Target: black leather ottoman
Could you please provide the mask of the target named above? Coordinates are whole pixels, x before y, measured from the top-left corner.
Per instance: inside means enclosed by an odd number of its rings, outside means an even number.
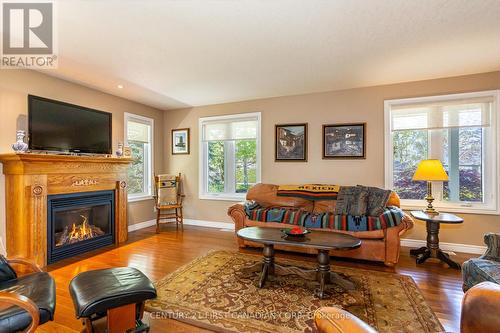
[[[73,301],[77,318],[82,318],[87,333],[94,333],[93,322],[107,315],[107,333],[137,332],[147,331],[141,321],[144,308],[144,300],[156,298],[156,290],[151,281],[141,272],[134,268],[122,267],[84,272],[74,277],[70,283],[69,288]]]

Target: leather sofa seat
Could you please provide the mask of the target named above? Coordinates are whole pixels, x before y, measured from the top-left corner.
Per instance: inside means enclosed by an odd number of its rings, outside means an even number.
[[[70,283],[69,289],[73,300],[77,318],[86,317],[90,317],[94,314],[104,313],[109,309],[135,303],[140,303],[148,299],[156,298],[156,290],[151,281],[141,272],[135,268],[125,267],[96,270],[81,273],[74,278]]]
[[[5,292],[14,292],[30,299],[39,307],[40,318],[39,325],[54,319],[56,294],[54,281],[47,272],[39,272],[12,279],[6,281],[0,282],[0,291]],[[31,323],[31,316],[24,310],[16,306],[0,307],[0,333],[21,331],[27,328]]]

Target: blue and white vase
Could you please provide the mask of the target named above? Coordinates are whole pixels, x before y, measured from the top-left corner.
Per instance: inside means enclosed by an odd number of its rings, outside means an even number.
[[[116,154],[118,157],[122,157],[123,155],[123,143],[119,142],[118,144],[118,148],[116,152]]]
[[[12,146],[13,150],[17,153],[26,152],[28,149],[28,144],[24,142],[25,135],[25,131],[23,130],[18,130],[17,133],[17,139],[16,143],[12,144]]]

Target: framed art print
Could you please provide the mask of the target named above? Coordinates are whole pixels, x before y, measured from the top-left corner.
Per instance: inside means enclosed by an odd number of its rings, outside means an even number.
[[[275,125],[275,161],[298,161],[307,162],[307,123],[301,123],[299,124],[285,124]]]
[[[190,152],[190,135],[189,128],[183,128],[181,129],[172,129],[172,153],[173,155],[182,154],[189,154]]]
[[[362,159],[366,158],[366,123],[353,123],[351,124],[337,124],[323,125],[323,159]]]

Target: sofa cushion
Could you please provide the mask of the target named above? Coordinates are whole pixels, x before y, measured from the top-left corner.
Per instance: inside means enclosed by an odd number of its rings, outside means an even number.
[[[314,201],[314,205],[313,212],[316,213],[322,213],[326,212],[330,213],[334,213],[336,204],[336,200],[316,200],[318,201]]]
[[[365,216],[337,215],[330,213],[314,213],[295,208],[283,207],[259,207],[247,211],[248,219],[255,221],[264,222],[279,223],[291,225],[297,225],[309,228],[315,228],[356,232],[381,230],[399,225],[403,218],[404,214],[402,210],[396,207],[386,208],[384,212],[379,217]]]
[[[289,207],[300,208],[306,211],[312,211],[313,207],[313,202],[302,198],[290,197],[278,196],[277,193],[278,186],[276,185],[259,183],[249,189],[247,194],[246,199],[255,201],[263,207],[278,206],[285,207]]]
[[[346,215],[361,216],[366,214],[368,206],[368,188],[363,186],[342,186],[340,189],[337,200],[334,213],[337,215]]]
[[[348,234],[360,239],[366,239],[379,240],[384,239],[385,235],[385,230],[361,231],[347,231],[330,229],[312,228],[307,228],[310,230],[319,230],[327,232],[335,232],[339,233]],[[245,227],[257,226],[261,227],[263,223],[265,223],[265,227],[282,229],[286,226],[279,222],[263,222],[255,221],[248,219],[245,222]]]
[[[376,187],[368,187],[368,203],[367,214],[371,216],[378,216],[383,213],[384,209],[386,206],[392,191]]]

